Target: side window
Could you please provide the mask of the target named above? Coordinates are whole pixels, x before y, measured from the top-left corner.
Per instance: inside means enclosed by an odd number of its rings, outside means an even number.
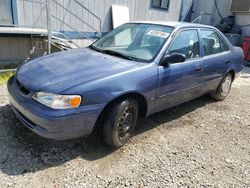
[[[204,52],[204,56],[212,55],[215,54],[229,50],[228,49],[228,48],[224,41],[222,39],[215,31],[209,30],[201,30],[202,45],[203,45]]]
[[[199,43],[198,34],[197,30],[191,29],[193,30],[186,30],[179,33],[172,43],[167,53],[167,54],[180,53],[184,54],[186,56],[186,60],[187,59],[197,58],[200,57]]]
[[[221,37],[220,36],[221,48],[221,52],[224,52],[229,50],[228,46],[227,45]]]

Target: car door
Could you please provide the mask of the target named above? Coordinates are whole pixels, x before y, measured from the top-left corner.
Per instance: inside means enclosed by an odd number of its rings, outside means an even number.
[[[202,73],[202,85],[201,92],[205,93],[215,89],[217,88],[222,79],[229,67],[230,66],[231,54],[227,45],[222,37],[215,30],[211,29],[202,29],[199,31],[202,44],[202,48],[204,60],[204,64],[203,68],[204,70]]]
[[[165,55],[170,55],[174,53],[183,53],[186,57],[186,61],[181,63],[170,64],[167,66],[158,66],[158,89],[156,107],[156,111],[173,106],[194,98],[200,95],[200,78],[202,70],[202,65],[203,61],[200,54],[200,44],[198,34],[198,30],[194,29],[186,29],[179,32],[173,40],[170,46]]]

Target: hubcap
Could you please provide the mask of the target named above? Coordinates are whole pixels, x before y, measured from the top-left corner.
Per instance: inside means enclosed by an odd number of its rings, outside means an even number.
[[[230,77],[226,77],[222,84],[222,90],[221,94],[223,97],[227,95],[229,92],[231,84],[231,78]]]
[[[129,131],[133,123],[133,118],[132,109],[128,107],[123,111],[123,112],[119,119],[118,124],[118,134],[120,138],[123,138]]]

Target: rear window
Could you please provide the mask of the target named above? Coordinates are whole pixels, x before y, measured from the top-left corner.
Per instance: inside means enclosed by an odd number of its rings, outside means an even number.
[[[202,44],[204,52],[204,56],[206,56],[220,53],[226,51],[228,51],[228,47],[224,41],[219,35],[218,33],[212,30],[206,30],[202,29],[201,32]]]

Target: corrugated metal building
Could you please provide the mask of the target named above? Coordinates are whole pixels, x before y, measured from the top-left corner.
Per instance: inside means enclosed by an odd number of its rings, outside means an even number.
[[[48,29],[48,24],[56,37],[61,36],[65,39],[69,39],[79,46],[85,46],[89,43],[89,39],[96,39],[100,33],[106,33],[112,29],[111,8],[112,5],[119,5],[128,7],[129,13],[130,21],[146,20],[167,21],[171,20],[175,21],[179,20],[181,4],[181,0],[96,0],[13,0],[0,0],[0,69],[4,68],[10,68],[29,58],[35,57],[47,52],[47,45],[46,45]],[[59,43],[56,39],[52,37],[52,50],[57,50]]]
[[[64,21],[72,27],[82,31],[90,31],[100,30],[99,25],[101,21],[101,32],[108,32],[111,28],[111,5],[120,5],[128,7],[130,16],[130,21],[147,20],[166,20],[164,21],[173,20],[178,20],[179,14],[180,4],[181,0],[170,1],[168,10],[163,8],[162,9],[152,6],[152,0],[51,0],[51,14],[59,19]],[[35,27],[41,27],[46,28],[46,8],[45,6],[46,0],[40,0],[41,4],[35,2],[31,2],[27,0],[17,0],[18,21],[18,25],[28,26]],[[52,30],[71,29],[64,25],[64,29],[59,20],[57,20],[52,17]],[[80,19],[84,20],[87,23],[83,24]]]

